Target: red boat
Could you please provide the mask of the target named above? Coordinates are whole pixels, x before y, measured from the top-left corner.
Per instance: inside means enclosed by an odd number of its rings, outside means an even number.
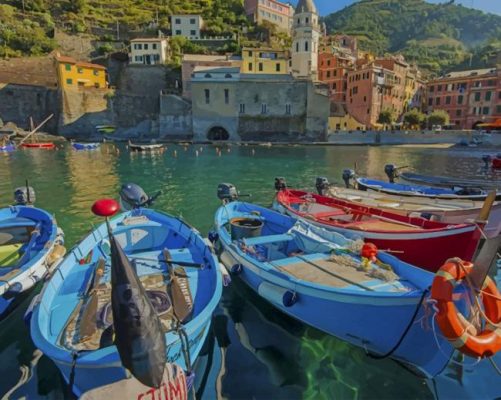
[[[495,169],[501,169],[501,157],[495,156],[497,157],[492,160],[492,168]]]
[[[411,217],[338,199],[326,197],[302,191],[286,189],[278,192],[275,203],[275,207],[291,216],[305,220],[315,225],[338,232],[350,238],[361,237],[367,242],[373,242],[381,251],[393,251],[397,257],[404,261],[436,273],[443,263],[450,258],[457,257],[467,260],[471,260],[477,248],[481,233],[475,224],[450,224],[433,221],[418,217]]]
[[[56,147],[54,143],[50,142],[41,142],[39,143],[23,143],[22,142],[21,147],[26,148],[30,148],[49,149],[53,149]]]

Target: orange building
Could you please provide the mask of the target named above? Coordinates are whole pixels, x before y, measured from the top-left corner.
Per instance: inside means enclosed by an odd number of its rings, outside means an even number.
[[[427,110],[429,114],[434,110],[444,110],[449,114],[450,124],[459,129],[473,129],[480,124],[493,122],[501,117],[501,68],[484,69],[454,72],[428,82],[427,87]]]

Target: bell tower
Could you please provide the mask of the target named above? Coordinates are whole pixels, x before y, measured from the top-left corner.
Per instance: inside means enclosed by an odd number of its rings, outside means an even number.
[[[313,0],[299,0],[298,4],[295,10],[293,25],[293,40],[291,52],[291,69],[293,77],[298,77],[315,79],[317,75],[318,65],[318,54],[320,38],[320,28],[318,12]]]

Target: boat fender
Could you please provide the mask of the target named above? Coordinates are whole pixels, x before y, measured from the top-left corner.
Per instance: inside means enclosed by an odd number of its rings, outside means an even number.
[[[232,275],[240,275],[243,270],[243,268],[241,264],[236,264],[231,267],[230,271]]]
[[[288,308],[293,306],[297,302],[298,298],[297,293],[294,292],[285,288],[280,287],[267,282],[262,282],[258,287],[258,294],[269,301],[280,306],[286,307]]]
[[[432,286],[431,297],[436,303],[437,309],[436,320],[443,334],[456,349],[469,356],[479,358],[491,357],[501,350],[501,295],[494,281],[488,275],[480,292],[481,300],[484,309],[483,315],[486,320],[482,330],[478,333],[467,326],[467,320],[457,309],[453,301],[453,295],[454,289],[458,283],[468,278],[474,267],[472,263],[465,262],[458,258],[454,258],[447,261],[439,270],[435,276]]]
[[[25,313],[24,312],[23,320],[26,325],[29,329],[31,320],[35,307],[39,304],[41,298],[41,294],[37,294],[32,300],[29,305]]]
[[[230,285],[231,281],[231,276],[229,272],[227,270],[225,266],[221,263],[219,263],[219,269],[222,276],[223,282],[223,286],[227,287],[228,286]]]
[[[18,295],[23,291],[23,286],[21,282],[15,282],[4,292],[3,297],[8,300],[14,298]]]

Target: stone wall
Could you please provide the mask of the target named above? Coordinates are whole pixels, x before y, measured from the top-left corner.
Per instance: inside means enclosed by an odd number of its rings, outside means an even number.
[[[0,84],[0,118],[5,122],[12,122],[24,129],[29,129],[30,125],[29,118],[32,117],[35,125],[41,122],[51,114],[55,116],[44,126],[43,130],[52,133],[56,133],[59,108],[57,88],[53,89],[41,86],[20,85],[12,84]]]
[[[159,129],[159,136],[164,139],[169,138],[189,138],[193,136],[192,129],[191,104],[180,97],[173,95],[160,95],[160,102]]]

